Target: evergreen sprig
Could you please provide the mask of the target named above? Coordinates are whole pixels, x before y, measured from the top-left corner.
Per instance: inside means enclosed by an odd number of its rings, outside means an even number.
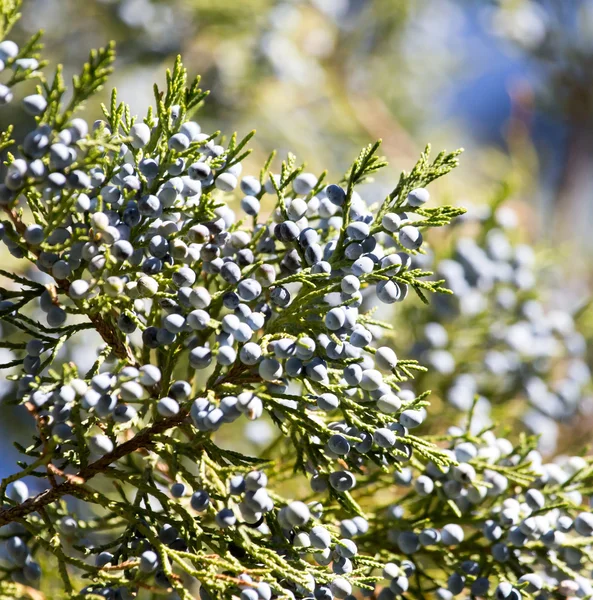
[[[445,599],[466,591],[474,597],[590,596],[586,575],[592,567],[593,518],[582,503],[593,488],[591,459],[578,456],[547,465],[528,435],[511,442],[478,423],[478,400],[471,396],[466,426],[430,436],[427,412],[432,396],[424,383],[433,371],[414,358],[398,358],[400,330],[376,316],[376,309],[405,301],[410,287],[424,300],[452,298],[448,278],[427,270],[423,236],[463,215],[463,209],[449,206],[429,207],[430,195],[424,187],[456,166],[459,152],[440,154],[430,163],[428,149],[378,208],[367,206],[363,184],[387,163],[377,155],[379,142],[363,148],[340,183],[307,171],[292,153],[276,168],[273,152],[256,177],[242,173],[252,132],[242,139],[206,133],[188,117],[206,97],[178,57],[162,91],[155,85],[155,106],[141,119],[113,93],[93,131],[74,113],[105,84],[114,60],[113,45],[94,53],[73,82],[73,98],[63,107],[66,89],[61,70],[23,103],[37,118],[37,125],[16,147],[8,130],[0,144],[10,151],[0,192],[0,205],[5,215],[0,235],[18,266],[0,271],[7,284],[1,292],[0,317],[13,403],[24,406],[36,428],[28,445],[17,444],[20,470],[0,482],[0,525],[7,558],[0,566],[0,593],[14,598],[45,597],[129,599],[163,592],[172,598],[239,598],[243,600],[347,598],[369,592],[384,600],[400,596]],[[270,427],[270,446],[257,454],[244,442],[245,420],[258,442]],[[229,208],[238,190],[244,218]],[[238,443],[220,443],[226,433]]]

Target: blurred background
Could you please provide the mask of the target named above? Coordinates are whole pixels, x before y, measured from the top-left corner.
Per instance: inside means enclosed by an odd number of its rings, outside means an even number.
[[[511,426],[519,413],[530,430],[545,436],[544,450],[550,453],[567,450],[567,439],[582,445],[588,441],[591,413],[588,343],[593,333],[588,306],[591,278],[593,207],[593,0],[580,0],[200,0],[24,0],[23,17],[10,37],[18,42],[43,27],[47,56],[53,64],[63,62],[67,76],[78,71],[90,49],[116,39],[119,64],[107,90],[85,110],[90,121],[100,116],[99,103],[113,86],[140,116],[152,101],[152,83],[164,81],[165,70],[179,53],[192,73],[200,73],[211,96],[196,117],[206,132],[257,131],[249,161],[257,170],[270,150],[291,151],[317,171],[328,167],[331,179],[340,177],[362,146],[380,137],[390,166],[367,190],[369,201],[377,200],[394,185],[401,169],[410,169],[428,140],[436,151],[465,147],[460,168],[430,189],[435,201],[473,207],[477,220],[488,223],[488,230],[506,230],[514,248],[528,242],[535,247],[532,285],[515,284],[521,302],[513,306],[499,302],[497,287],[478,279],[469,286],[478,289],[488,301],[478,306],[460,303],[454,314],[425,311],[419,304],[389,317],[397,325],[394,340],[398,353],[426,358],[417,344],[429,320],[443,320],[450,338],[463,339],[462,350],[447,348],[453,359],[452,372],[441,354],[436,369],[441,376],[422,383],[434,389],[437,409],[461,384],[456,379],[472,356],[476,370],[483,367],[486,356],[473,350],[490,346],[508,359],[503,369],[495,359],[489,375],[506,385],[478,387],[473,392],[489,394],[487,413]],[[455,257],[457,238],[467,234],[454,232],[432,240],[436,258]],[[502,350],[495,329],[525,322],[533,331],[517,343],[518,332]],[[14,121],[23,132],[30,126],[16,102],[0,113],[0,129]],[[549,356],[531,356],[528,351],[541,340],[541,330],[561,341]],[[265,444],[272,433],[259,423],[251,435],[254,446]],[[531,391],[532,375],[544,382],[546,389]],[[481,248],[490,244],[484,235],[473,234]],[[468,408],[453,395],[453,409]],[[525,302],[536,302],[541,311],[527,310]],[[558,313],[568,316],[569,324],[558,325]],[[512,217],[499,211],[500,202],[512,210]],[[500,262],[494,250],[485,250],[492,262]],[[16,456],[6,455],[3,464],[13,465]],[[518,377],[509,388],[509,368]],[[540,315],[555,315],[550,324]],[[406,333],[397,338],[398,323]]]
[[[66,73],[76,72],[89,50],[114,38],[118,43],[119,65],[112,83],[140,115],[152,100],[152,82],[164,79],[164,70],[179,52],[192,73],[201,73],[204,85],[212,93],[199,118],[207,126],[229,132],[257,129],[256,150],[291,150],[304,160],[341,172],[362,145],[379,137],[384,140],[383,150],[396,169],[409,166],[428,139],[438,148],[465,147],[468,151],[456,176],[459,185],[450,191],[462,199],[480,194],[476,186],[505,178],[521,179],[520,194],[533,211],[529,224],[534,234],[561,243],[576,240],[589,247],[593,242],[587,232],[593,220],[591,153],[593,146],[593,3],[589,0],[306,0],[244,0],[237,2],[174,0],[25,0],[17,38],[44,28],[48,59],[65,63]],[[87,114],[97,116],[97,106],[89,106]]]

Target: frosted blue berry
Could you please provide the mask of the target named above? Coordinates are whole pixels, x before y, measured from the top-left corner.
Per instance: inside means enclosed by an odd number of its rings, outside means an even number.
[[[497,600],[506,600],[512,598],[513,588],[512,584],[508,582],[502,581],[497,587],[495,592],[495,596]]]
[[[299,238],[300,232],[299,228],[294,222],[290,221],[284,221],[277,224],[274,229],[274,234],[279,241],[283,242],[293,242]]]
[[[180,498],[184,496],[186,492],[187,488],[185,484],[180,482],[175,482],[171,487],[171,495],[175,498]]]
[[[416,480],[414,484],[414,488],[419,495],[424,497],[430,495],[434,490],[434,481],[429,477],[425,475],[420,475]]]
[[[25,229],[24,236],[26,242],[32,245],[39,245],[44,241],[45,237],[44,229],[40,225],[36,224],[31,224]]]
[[[342,206],[346,199],[346,194],[343,188],[334,184],[330,184],[332,185],[327,186],[325,190],[327,197],[331,203],[337,206]]]
[[[139,368],[140,375],[139,382],[143,385],[147,386],[151,386],[155,385],[160,382],[161,378],[161,373],[159,368],[153,365],[145,365]]]
[[[28,487],[23,481],[18,480],[9,486],[7,496],[13,501],[18,504],[21,504],[27,500],[29,496],[29,492]]]
[[[239,267],[234,263],[229,261],[229,262],[224,263],[220,271],[220,275],[226,282],[231,284],[235,284],[239,282],[241,278],[241,271]]]
[[[159,400],[157,404],[157,412],[163,417],[170,417],[174,416],[179,413],[180,408],[178,402],[173,399],[168,397],[164,397]]]
[[[350,339],[350,343],[354,346],[358,348],[363,348],[369,345],[372,341],[372,336],[371,332],[360,325],[357,325],[351,334]]]
[[[211,297],[209,291],[202,287],[196,287],[195,289],[194,287],[190,296],[190,302],[194,308],[199,309],[205,309],[210,305],[211,301]]]
[[[34,94],[28,96],[23,99],[23,106],[26,112],[31,115],[35,116],[39,116],[44,112],[47,107],[47,101],[42,95],[38,94]]]
[[[231,346],[221,346],[218,351],[216,355],[216,359],[217,363],[223,366],[228,366],[232,365],[235,361],[237,357],[237,353],[235,349]]]
[[[197,122],[193,121],[187,121],[181,125],[180,129],[180,133],[186,135],[191,141],[195,141],[200,140],[201,126]]]
[[[158,197],[154,195],[146,195],[141,198],[138,202],[138,209],[141,215],[152,218],[156,218],[161,215],[162,211],[161,203]]]
[[[109,564],[111,564],[114,559],[114,557],[112,553],[104,551],[97,555],[95,562],[95,564],[99,569]]]
[[[19,52],[19,48],[17,44],[11,40],[3,40],[0,44],[0,59],[5,62],[10,59],[16,58]]]
[[[354,488],[356,484],[356,480],[353,474],[347,471],[339,471],[329,474],[329,480],[330,484],[336,491],[343,492],[348,491],[353,488]]]
[[[455,480],[461,483],[466,484],[470,483],[474,481],[476,477],[476,472],[473,466],[467,463],[462,463],[459,465],[453,467],[452,473]]]
[[[258,370],[260,377],[266,381],[273,381],[278,379],[282,376],[283,370],[282,366],[279,361],[269,358],[264,358],[259,364]]]
[[[384,394],[377,399],[377,408],[382,412],[386,414],[392,414],[397,412],[401,409],[402,403],[400,399],[396,395],[392,393]]]
[[[210,503],[210,498],[208,493],[204,490],[200,490],[193,493],[190,500],[190,504],[193,509],[198,512],[202,512],[206,510]]]
[[[40,340],[35,338],[31,338],[26,345],[26,350],[28,355],[37,357],[41,355],[44,351],[45,347],[44,343]]]
[[[66,312],[61,308],[57,306],[52,306],[49,310],[47,314],[47,320],[49,327],[56,328],[62,326],[66,322],[67,316]]]
[[[35,159],[29,163],[28,167],[28,171],[29,175],[39,181],[41,181],[47,174],[47,169],[43,161],[39,159]],[[79,204],[79,199],[77,199],[77,204]],[[90,184],[90,179],[88,179],[88,180]],[[90,200],[89,202],[89,208],[90,206]]]
[[[353,565],[350,559],[342,557],[334,558],[332,566],[332,570],[335,574],[342,575],[346,574],[351,573],[353,569]]]
[[[188,174],[190,178],[195,180],[202,181],[206,181],[210,177],[211,173],[211,168],[209,164],[202,162],[196,162],[191,165],[188,169]]]
[[[283,307],[287,307],[290,303],[291,297],[289,291],[285,287],[281,286],[276,286],[271,292],[270,297],[271,301],[278,306]]]
[[[323,359],[317,357],[305,364],[305,368],[306,374],[308,378],[315,382],[322,382],[327,381],[328,378],[327,365]]]
[[[376,290],[378,299],[385,304],[391,304],[400,301],[402,298],[402,290],[399,284],[390,280],[387,281],[383,280],[377,284]]]
[[[4,84],[0,84],[0,105],[5,105],[10,103],[13,99],[13,94],[10,88]]]
[[[381,386],[383,382],[383,378],[380,372],[376,370],[372,369],[363,370],[361,380],[359,385],[363,390],[367,391],[371,391],[376,390]]]
[[[394,351],[390,348],[384,346],[379,348],[378,348],[374,356],[376,366],[381,370],[385,372],[392,372],[397,365],[397,357]]]
[[[379,428],[374,431],[373,436],[373,440],[376,445],[381,448],[390,448],[394,446],[396,441],[396,436],[394,432],[387,428]]]
[[[333,434],[328,440],[328,447],[330,451],[338,455],[346,455],[350,450],[350,444],[346,438],[340,434]]]
[[[58,528],[61,533],[67,536],[72,537],[76,535],[78,531],[78,524],[76,520],[71,517],[67,516],[60,519],[58,523]]]
[[[408,578],[404,575],[399,575],[399,576],[391,580],[390,585],[390,589],[394,594],[398,595],[402,595],[408,590],[409,586],[409,582]]]
[[[14,62],[13,68],[16,70],[34,70],[38,68],[39,62],[34,58],[17,58]]]
[[[193,201],[196,201],[201,196],[202,190],[202,184],[200,181],[194,180],[189,177],[182,177],[183,186],[181,192],[182,196],[186,198],[192,198]],[[180,173],[181,171],[184,169],[180,169]]]
[[[260,202],[257,198],[253,196],[247,195],[241,201],[241,207],[246,214],[250,216],[257,216],[260,211]]]
[[[199,309],[193,311],[188,314],[187,321],[188,324],[192,329],[200,331],[207,328],[211,320],[210,315],[204,310]]]
[[[329,393],[324,393],[317,397],[316,399],[318,407],[322,410],[329,412],[338,408],[340,403],[339,399],[335,394]]]
[[[347,384],[353,386],[357,386],[360,382],[362,378],[362,368],[357,364],[351,364],[344,369],[343,376]]]
[[[424,547],[429,546],[436,545],[440,542],[441,538],[440,532],[435,529],[430,528],[424,530],[419,534],[419,538],[420,544]]]
[[[204,369],[208,367],[212,361],[212,352],[208,347],[198,346],[190,351],[189,361],[192,367],[196,369]]]
[[[224,192],[231,192],[237,187],[238,183],[237,177],[231,173],[227,172],[220,174],[215,180],[215,184],[216,188]]]
[[[347,599],[350,595],[352,591],[352,586],[349,581],[342,577],[336,577],[330,584],[330,589],[332,594],[334,598],[341,599]]]
[[[342,539],[337,543],[335,547],[335,551],[338,555],[348,559],[352,558],[357,555],[358,551],[356,544],[350,539]]]
[[[130,135],[132,138],[131,144],[133,148],[138,149],[144,148],[149,142],[151,137],[151,131],[149,127],[146,123],[135,123],[130,130]]]
[[[248,196],[254,197],[258,195],[262,188],[260,181],[256,178],[252,176],[247,176],[242,178],[240,186],[242,192]]]
[[[313,527],[309,533],[311,543],[315,548],[320,549],[325,549],[330,547],[331,543],[331,537],[329,533],[325,527],[317,525]]]
[[[468,462],[473,459],[477,457],[477,449],[475,445],[469,442],[462,442],[456,446],[454,451],[456,457],[458,461],[463,462]]]
[[[442,543],[446,546],[451,546],[460,544],[464,539],[464,534],[463,530],[459,525],[455,524],[449,524],[442,527],[441,533]]]
[[[591,513],[581,512],[574,521],[574,528],[578,534],[584,537],[593,537],[593,514]]]
[[[141,573],[147,574],[156,571],[159,563],[158,555],[152,550],[149,550],[142,553],[140,557],[139,569]]]
[[[58,169],[62,169],[70,165],[76,159],[76,154],[73,149],[62,143],[55,143],[50,148],[50,165],[52,165]]]
[[[303,200],[299,198],[295,198],[288,203],[286,209],[288,218],[292,221],[297,221],[301,219],[305,214],[307,210],[307,203]]]
[[[91,451],[101,456],[110,453],[114,450],[114,445],[110,438],[103,434],[99,434],[90,437],[88,441],[89,447]]]
[[[126,381],[121,384],[120,389],[120,395],[123,400],[128,401],[139,401],[145,397],[145,393],[144,389],[138,382],[134,381]]]
[[[317,184],[318,178],[312,173],[301,173],[294,179],[293,184],[293,188],[296,194],[303,195],[307,195],[314,189]]]
[[[334,307],[328,311],[325,317],[325,323],[328,328],[333,331],[340,329],[344,325],[345,321],[345,315],[344,310],[340,307]]]
[[[227,528],[233,526],[236,522],[236,518],[232,510],[228,508],[224,508],[216,514],[215,520],[219,527],[223,528]]]
[[[311,516],[310,511],[308,506],[302,502],[298,501],[293,501],[285,507],[285,516],[288,522],[294,527],[303,527],[310,520]]]
[[[261,347],[257,344],[253,342],[247,342],[241,349],[239,353],[239,358],[242,363],[248,365],[252,365],[256,364],[259,360],[262,354]]]
[[[173,313],[165,316],[162,321],[164,328],[168,331],[173,334],[177,334],[184,330],[185,324],[185,318],[181,315]]]
[[[186,381],[182,380],[178,380],[171,384],[169,391],[169,396],[177,401],[182,402],[188,400],[190,396],[192,391],[192,386]]]
[[[169,148],[178,152],[181,152],[189,147],[190,143],[190,139],[186,135],[182,133],[177,133],[170,137],[168,144]]]
[[[364,255],[357,259],[352,265],[352,272],[355,276],[360,277],[364,275],[372,273],[375,264],[372,259],[368,256]]]
[[[401,219],[399,215],[395,213],[388,213],[383,216],[382,221],[382,226],[389,232],[394,233],[398,231],[401,226]]]
[[[419,550],[420,546],[418,535],[411,531],[404,531],[400,533],[397,539],[397,544],[400,550],[405,554],[413,554]]]
[[[406,225],[400,229],[398,238],[401,245],[405,248],[409,250],[417,250],[422,244],[423,240],[422,235],[419,230],[415,227],[411,225]]]
[[[417,410],[409,409],[402,412],[399,419],[401,424],[406,427],[410,429],[415,428],[422,424],[425,415],[423,411]]]
[[[545,503],[545,498],[542,492],[534,488],[525,491],[525,499],[527,503],[532,510],[540,510],[544,507]]]
[[[429,201],[430,197],[429,192],[424,188],[416,188],[409,193],[407,197],[407,205],[414,207],[419,207]]]
[[[454,595],[460,594],[463,590],[465,586],[466,578],[458,573],[452,573],[449,578],[447,582],[447,586],[449,591]]]
[[[370,228],[368,224],[364,222],[359,221],[349,224],[346,230],[348,236],[353,240],[357,241],[361,241],[365,239],[369,236],[370,232]]]
[[[254,300],[260,296],[262,292],[262,287],[260,283],[254,279],[245,279],[239,283],[237,287],[237,292],[241,299],[246,302],[250,302]]]

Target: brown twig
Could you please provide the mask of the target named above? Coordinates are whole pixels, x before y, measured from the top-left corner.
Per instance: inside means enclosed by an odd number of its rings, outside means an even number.
[[[71,476],[65,481],[40,493],[21,504],[0,511],[0,526],[22,518],[56,501],[66,495],[74,493],[79,485],[85,483],[98,474],[105,471],[112,463],[142,448],[147,448],[152,445],[154,436],[180,424],[188,415],[188,410],[186,409],[174,416],[162,419],[141,431],[130,440],[118,446],[111,452],[81,470],[75,475]]]
[[[35,406],[30,402],[26,402],[25,406],[27,410],[33,417],[36,423],[37,427],[43,447],[43,456],[47,455],[49,450],[48,445],[48,441],[44,431],[46,424],[46,419],[38,414]],[[54,473],[51,468],[53,466],[49,462],[46,467],[48,472],[48,478],[52,487],[56,487],[57,483],[54,476]]]
[[[52,474],[63,478],[72,483],[81,485],[85,482],[82,479],[76,475],[66,473],[51,463],[48,463],[47,468]]]
[[[113,565],[106,565],[100,568],[101,571],[118,571],[125,570],[129,568],[137,566],[140,562],[136,559],[131,559],[124,562]]]

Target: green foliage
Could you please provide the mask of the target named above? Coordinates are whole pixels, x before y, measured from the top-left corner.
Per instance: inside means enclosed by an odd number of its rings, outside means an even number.
[[[316,178],[290,152],[277,168],[273,152],[255,178],[239,180],[251,137],[207,135],[187,120],[207,96],[178,59],[144,119],[134,116],[113,90],[102,121],[88,134],[72,117],[106,82],[116,54],[110,45],[93,53],[73,83],[69,102],[61,67],[38,89],[48,102],[33,135],[15,149],[10,128],[0,139],[0,148],[10,149],[2,192],[2,237],[11,255],[27,267],[2,269],[0,319],[5,327],[0,346],[15,358],[3,365],[13,386],[10,402],[24,406],[37,426],[29,445],[17,444],[20,470],[0,483],[0,526],[7,526],[8,566],[0,565],[0,593],[13,598],[34,597],[39,586],[46,597],[85,598],[215,598],[251,600],[243,588],[281,599],[320,597],[326,584],[339,599],[367,591],[390,600],[396,594],[412,598],[446,597],[457,576],[471,596],[500,598],[506,582],[530,600],[537,595],[523,575],[552,574],[540,586],[554,598],[575,586],[587,596],[583,576],[593,565],[583,497],[593,490],[593,462],[579,456],[548,466],[537,451],[537,438],[519,434],[510,442],[479,421],[478,398],[474,398],[463,427],[423,424],[433,396],[427,387],[434,373],[415,358],[396,357],[404,327],[378,318],[376,288],[389,283],[404,301],[410,286],[424,302],[452,299],[445,279],[426,266],[422,237],[414,247],[401,233],[447,226],[466,211],[455,206],[414,206],[409,195],[455,168],[460,151],[439,154],[431,163],[429,146],[379,207],[367,207],[365,183],[388,164],[378,154],[379,142],[365,146],[346,172],[341,206],[331,204],[325,185],[332,180],[324,169]],[[273,212],[237,219],[230,207],[236,187],[248,189],[257,201],[272,198]],[[268,448],[258,450],[246,440],[241,420],[258,421],[273,432]],[[31,494],[15,485],[25,478],[46,488]],[[322,527],[330,542],[312,544],[313,527]],[[29,270],[33,265],[52,280],[40,284]],[[570,517],[574,530],[561,531],[559,516]],[[417,315],[404,325],[409,330],[426,324]],[[488,577],[492,587],[478,594],[474,587]],[[381,329],[389,332],[390,345],[381,345]],[[501,534],[485,534],[492,520]],[[432,305],[421,309],[432,320]],[[388,262],[397,251],[401,264]],[[382,217],[394,215],[388,229]],[[488,235],[498,220],[487,221]]]
[[[4,39],[21,16],[19,12],[22,4],[22,0],[3,0],[0,4],[0,39]]]

